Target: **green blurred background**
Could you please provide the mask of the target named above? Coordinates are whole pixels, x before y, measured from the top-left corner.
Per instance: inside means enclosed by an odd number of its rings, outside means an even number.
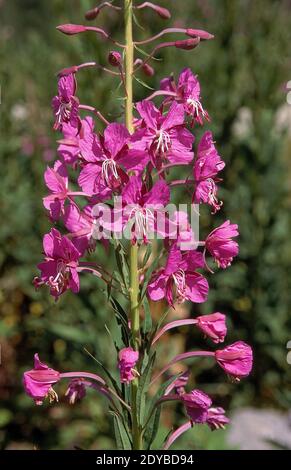
[[[171,24],[203,28],[215,34],[215,40],[204,43],[193,51],[167,50],[159,55],[164,61],[155,63],[156,75],[147,82],[157,88],[160,79],[172,72],[176,74],[185,66],[190,66],[200,79],[204,104],[213,120],[208,126],[214,133],[218,148],[227,165],[220,194],[225,203],[221,212],[213,219],[206,208],[201,217],[201,231],[205,233],[227,218],[240,225],[240,256],[230,269],[210,277],[211,292],[206,304],[194,310],[193,314],[220,311],[228,313],[229,343],[240,338],[254,346],[255,365],[251,376],[238,386],[228,383],[222,372],[208,367],[207,362],[195,363],[195,373],[198,385],[214,396],[217,402],[234,411],[245,406],[276,408],[283,411],[291,408],[291,367],[287,362],[287,343],[291,338],[291,293],[290,282],[291,242],[291,170],[289,158],[291,147],[291,107],[287,101],[287,83],[291,78],[291,2],[286,0],[196,0],[160,1],[161,5],[172,9],[172,21],[162,21],[152,11],[138,13],[138,21],[144,28],[135,27],[135,35],[143,38]],[[0,201],[0,332],[1,354],[0,379],[0,448],[25,449],[113,448],[112,424],[103,399],[90,394],[83,402],[72,407],[62,399],[60,405],[36,407],[22,391],[21,376],[24,370],[31,367],[34,352],[39,351],[41,358],[60,370],[98,370],[98,366],[85,351],[84,347],[110,367],[115,369],[115,358],[112,354],[112,343],[105,327],[113,328],[113,318],[98,281],[82,276],[80,296],[67,293],[56,305],[45,290],[36,293],[31,282],[37,271],[35,265],[41,259],[42,236],[50,226],[41,202],[44,194],[43,171],[56,157],[56,137],[51,131],[53,119],[49,103],[56,90],[56,72],[64,67],[93,60],[106,66],[108,45],[90,33],[70,38],[57,33],[54,26],[68,22],[82,23],[84,11],[96,5],[89,0],[0,0],[0,72],[1,76]],[[120,114],[120,92],[115,81],[92,69],[78,74],[78,95],[83,103],[93,104],[112,120]],[[211,433],[202,427],[190,432],[176,445],[181,448],[223,448],[227,446],[224,432]],[[205,341],[186,328],[171,337],[171,349],[166,341],[161,347],[166,358],[185,348],[205,346]],[[95,21],[121,38],[123,25],[119,15],[104,10]],[[164,409],[162,433],[173,424],[184,421],[182,411],[170,406]],[[137,82],[135,86],[136,100],[150,92]],[[179,199],[184,201],[187,195],[179,191]]]

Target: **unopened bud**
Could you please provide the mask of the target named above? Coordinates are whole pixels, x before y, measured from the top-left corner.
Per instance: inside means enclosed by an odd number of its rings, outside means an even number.
[[[162,19],[169,19],[171,18],[171,14],[169,10],[165,8],[158,5],[153,4],[152,8],[153,8]]]
[[[154,68],[147,63],[146,63],[142,65],[142,69],[144,74],[149,77],[152,77],[155,73]]]
[[[73,35],[81,33],[86,31],[86,27],[82,25],[72,24],[67,24],[63,25],[59,25],[56,29],[57,29],[61,32],[68,35]]]
[[[189,29],[186,30],[186,34],[191,37],[195,38],[197,37],[203,40],[206,40],[214,38],[214,35],[211,34],[203,30],[189,28]]]
[[[100,10],[97,6],[96,8],[90,10],[85,13],[85,18],[90,21],[90,20],[94,20],[99,14]]]
[[[199,44],[200,40],[197,36],[196,38],[194,38],[183,40],[179,40],[174,42],[175,47],[179,49],[190,50],[195,48]]]
[[[110,51],[108,57],[108,62],[109,62],[111,66],[115,67],[119,67],[121,64],[122,58],[121,54],[117,51]]]

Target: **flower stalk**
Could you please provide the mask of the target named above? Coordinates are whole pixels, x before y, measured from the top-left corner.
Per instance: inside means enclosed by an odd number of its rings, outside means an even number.
[[[125,114],[125,120],[128,131],[132,134],[134,130],[133,123],[133,75],[134,53],[134,48],[132,28],[133,10],[133,0],[124,0],[125,43],[125,85],[126,91]],[[139,346],[140,327],[139,312],[139,290],[138,267],[138,248],[137,244],[132,244],[130,250],[130,316],[133,349],[138,350]],[[142,437],[138,420],[137,395],[139,380],[138,375],[131,383],[131,393],[132,425],[132,440],[134,449],[142,449]]]

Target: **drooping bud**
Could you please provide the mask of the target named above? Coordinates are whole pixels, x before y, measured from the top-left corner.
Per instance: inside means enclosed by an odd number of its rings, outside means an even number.
[[[152,77],[155,73],[155,72],[154,68],[147,63],[144,63],[142,66],[142,70],[145,75],[149,77]]]
[[[109,62],[111,66],[115,67],[119,67],[120,66],[122,61],[122,57],[120,53],[117,51],[110,51],[108,55],[108,62]]]
[[[197,37],[189,39],[183,40],[174,41],[176,42],[174,44],[176,48],[186,50],[191,50],[195,48],[199,44],[200,40],[201,39]]]
[[[214,35],[203,30],[189,28],[186,30],[186,34],[191,37],[194,38],[198,37],[202,40],[206,40],[213,39],[214,37]]]
[[[169,19],[171,18],[171,14],[169,10],[165,8],[158,5],[152,4],[151,3],[151,8],[163,19]]]
[[[55,28],[66,35],[73,35],[81,33],[86,32],[87,28],[83,25],[71,24],[63,24],[65,25],[60,25]]]
[[[99,14],[100,13],[100,9],[97,7],[89,10],[85,13],[85,17],[88,21],[92,21],[92,20],[96,19],[96,18]]]

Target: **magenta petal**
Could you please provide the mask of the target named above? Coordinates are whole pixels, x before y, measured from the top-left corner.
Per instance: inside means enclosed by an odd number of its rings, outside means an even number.
[[[165,293],[166,283],[167,277],[162,273],[157,275],[156,275],[154,279],[150,282],[147,288],[148,293],[151,300],[156,301],[163,299],[165,297]]]
[[[108,125],[104,132],[105,144],[106,149],[108,150],[113,159],[121,149],[129,142],[130,138],[130,134],[127,129],[123,124],[113,123]]]
[[[209,288],[207,280],[201,274],[195,273],[186,273],[186,298],[196,303],[202,303],[207,300],[208,292]]]
[[[160,112],[159,111],[151,101],[144,100],[136,104],[136,108],[142,118],[145,122],[148,127],[154,130],[157,129],[157,122],[160,116]]]

